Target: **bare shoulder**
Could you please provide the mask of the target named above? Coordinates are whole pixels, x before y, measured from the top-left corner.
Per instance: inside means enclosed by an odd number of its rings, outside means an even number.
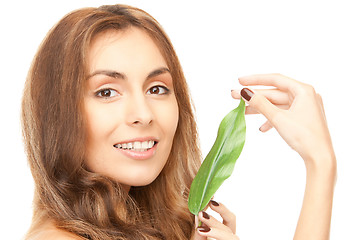
[[[33,229],[26,239],[27,240],[46,240],[50,239],[55,240],[79,240],[83,239],[69,232],[56,228],[56,226],[51,222],[47,222],[37,229]]]

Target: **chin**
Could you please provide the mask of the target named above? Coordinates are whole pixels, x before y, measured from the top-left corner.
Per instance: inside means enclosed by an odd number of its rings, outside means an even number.
[[[146,174],[140,173],[142,174],[134,174],[126,179],[119,179],[118,177],[117,181],[123,184],[125,184],[129,186],[139,187],[148,185],[155,181],[156,178],[158,177],[159,173],[151,173],[147,172]]]

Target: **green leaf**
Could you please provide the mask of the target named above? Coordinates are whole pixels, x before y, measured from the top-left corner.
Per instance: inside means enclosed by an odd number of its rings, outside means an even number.
[[[216,140],[210,151],[203,162],[191,185],[188,202],[189,211],[195,215],[196,215],[205,208],[215,193],[224,181],[232,174],[236,161],[239,157],[243,148],[245,141],[246,126],[245,121],[245,102],[241,99],[239,106],[226,115],[220,124]]]

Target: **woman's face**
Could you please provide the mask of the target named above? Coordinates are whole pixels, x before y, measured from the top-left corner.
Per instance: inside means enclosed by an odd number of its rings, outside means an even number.
[[[112,178],[126,186],[143,186],[149,184],[159,175],[167,160],[172,147],[172,143],[178,122],[178,107],[174,92],[172,77],[165,61],[156,45],[146,33],[136,28],[131,28],[125,31],[108,31],[101,34],[94,39],[90,47],[89,56],[89,62],[90,76],[87,81],[85,96],[85,111],[87,122],[88,137],[87,142],[87,166],[90,170]]]

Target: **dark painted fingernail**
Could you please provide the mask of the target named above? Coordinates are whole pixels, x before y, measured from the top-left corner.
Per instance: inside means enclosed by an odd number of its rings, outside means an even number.
[[[203,233],[208,232],[211,230],[209,227],[206,226],[202,227],[201,227],[197,229],[201,232],[205,232]]]
[[[202,216],[206,219],[210,219],[210,217],[206,212],[202,211]]]
[[[213,200],[210,201],[213,206],[219,206],[219,203]]]
[[[243,88],[241,91],[241,95],[245,100],[250,101],[252,97],[254,94],[254,92],[247,88]]]

